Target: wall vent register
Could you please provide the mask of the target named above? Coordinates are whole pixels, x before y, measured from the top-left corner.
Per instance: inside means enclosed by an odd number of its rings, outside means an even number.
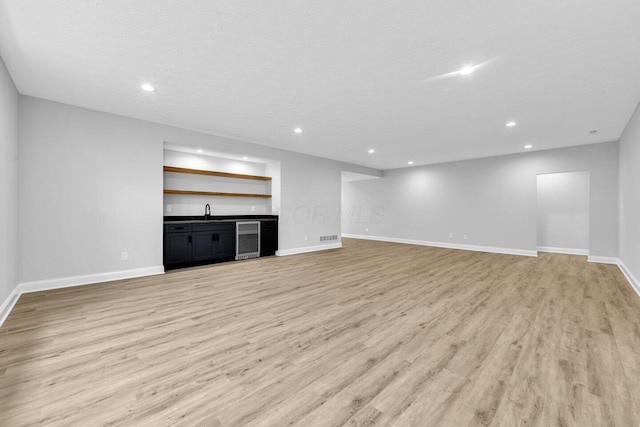
[[[245,259],[256,258],[260,256],[260,221],[245,221],[236,223],[236,260],[241,260]]]

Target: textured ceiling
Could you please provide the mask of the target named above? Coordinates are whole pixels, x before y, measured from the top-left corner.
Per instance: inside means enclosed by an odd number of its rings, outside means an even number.
[[[357,0],[271,1],[153,0],[0,0],[0,52],[20,93],[84,107],[182,127],[382,169],[439,162],[521,152],[525,144],[533,144],[533,150],[617,140],[640,99],[640,0],[489,0],[383,1]],[[468,65],[483,64],[472,75],[438,78]],[[154,94],[139,90],[143,81],[158,86]],[[519,123],[512,129],[504,126],[510,119]],[[299,125],[304,133],[297,135],[292,130]]]

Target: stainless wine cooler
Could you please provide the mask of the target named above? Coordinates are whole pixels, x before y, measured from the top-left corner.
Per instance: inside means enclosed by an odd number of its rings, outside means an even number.
[[[260,253],[260,222],[257,221],[236,222],[236,260],[239,260],[259,257]]]

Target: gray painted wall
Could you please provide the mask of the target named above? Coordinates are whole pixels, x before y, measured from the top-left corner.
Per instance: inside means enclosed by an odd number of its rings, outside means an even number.
[[[150,132],[152,126],[134,120],[28,97],[20,97],[20,145],[19,149],[20,229],[19,273],[20,283],[128,270],[162,265],[163,142]],[[128,251],[128,260],[123,261],[120,256],[122,251]]]
[[[0,199],[3,205],[0,211],[0,260],[0,307],[18,283],[18,229],[19,225],[18,206],[18,93],[1,58],[0,59]]]
[[[280,161],[280,201],[281,205],[280,250],[297,250],[329,244],[336,242],[320,242],[319,236],[329,234],[340,235],[340,176],[342,170],[380,175],[380,171],[239,141],[28,97],[20,97],[20,211],[21,215],[19,273],[20,282],[47,280],[160,266],[162,262],[163,172],[163,147],[165,142],[196,147],[240,156],[247,155]],[[123,262],[119,256],[123,250],[129,252],[129,259]]]
[[[640,105],[639,105],[622,135],[620,143],[620,259],[631,273],[635,276],[636,280],[640,280]]]
[[[590,256],[618,257],[618,142],[568,148],[386,171],[381,179],[343,183],[343,233],[405,239],[531,251],[536,251],[536,174],[575,171],[590,171],[591,181],[590,206]],[[449,238],[451,232],[455,238]]]

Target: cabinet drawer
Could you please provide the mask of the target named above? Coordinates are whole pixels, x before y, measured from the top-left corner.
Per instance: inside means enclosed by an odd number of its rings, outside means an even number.
[[[227,231],[231,231],[229,230],[235,231],[235,222],[218,222],[216,223],[193,224],[192,228],[193,232],[212,231],[216,232]]]
[[[165,233],[186,232],[191,232],[192,230],[192,225],[190,224],[166,224],[165,223],[164,228]]]

